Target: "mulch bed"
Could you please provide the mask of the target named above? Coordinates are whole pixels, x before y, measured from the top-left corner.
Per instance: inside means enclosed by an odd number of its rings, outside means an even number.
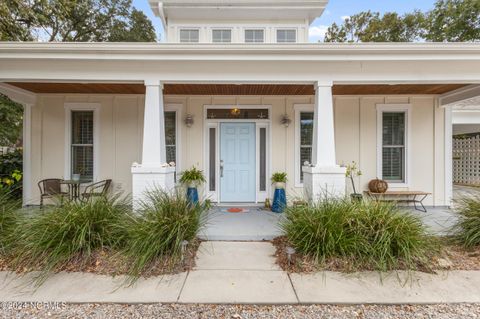
[[[124,275],[128,273],[129,262],[117,252],[104,248],[93,252],[89,261],[85,262],[84,258],[78,256],[69,261],[66,265],[55,270],[57,272],[65,271],[66,272],[81,272],[113,276]],[[151,265],[142,273],[142,277],[150,277],[178,273],[191,270],[195,265],[196,254],[201,241],[196,239],[188,245],[186,253],[183,260],[173,260],[169,258],[160,258]],[[10,260],[4,256],[0,256],[0,271],[14,271],[21,274],[37,270],[40,268],[31,268],[13,269],[10,264]]]
[[[360,269],[347,258],[330,258],[320,265],[312,258],[299,253],[293,253],[289,262],[286,249],[289,245],[286,236],[282,236],[274,239],[272,242],[276,249],[275,255],[277,264],[285,271],[292,273],[308,273],[320,271],[332,271],[349,273],[359,271],[371,271],[375,269],[365,266]],[[420,265],[418,270],[426,272],[430,272],[438,270],[480,270],[480,247],[472,250],[467,250],[461,246],[453,244],[447,244],[442,250],[440,255],[432,258],[431,270],[421,266]],[[401,264],[398,270],[403,270]]]

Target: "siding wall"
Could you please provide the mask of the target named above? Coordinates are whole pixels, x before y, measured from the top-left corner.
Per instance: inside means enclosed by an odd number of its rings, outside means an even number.
[[[141,162],[141,152],[144,96],[138,95],[71,95],[46,94],[39,95],[37,105],[32,108],[32,179],[34,195],[32,202],[37,202],[38,198],[37,182],[42,178],[57,177],[64,178],[65,137],[65,114],[64,103],[73,102],[100,103],[100,148],[99,179],[112,178],[114,182],[114,189],[129,192],[131,188],[131,178],[130,167],[133,162]],[[393,103],[412,103],[412,136],[410,148],[412,155],[412,178],[409,189],[428,191],[435,194],[427,200],[427,204],[445,205],[444,150],[444,114],[443,109],[436,107],[436,96],[336,96],[334,100],[335,110],[335,124],[338,164],[345,164],[354,161],[358,162],[364,174],[357,182],[364,189],[369,180],[376,177],[376,104]],[[182,104],[181,116],[193,114],[195,122],[191,128],[181,125],[180,151],[181,155],[180,167],[185,168],[193,166],[204,167],[203,151],[204,145],[203,123],[204,105],[272,105],[272,171],[286,171],[290,180],[288,191],[290,196],[302,196],[302,189],[293,187],[295,166],[294,155],[295,147],[294,104],[313,104],[312,96],[165,96],[165,104]],[[287,128],[280,124],[281,116],[286,113],[292,120],[292,124]]]

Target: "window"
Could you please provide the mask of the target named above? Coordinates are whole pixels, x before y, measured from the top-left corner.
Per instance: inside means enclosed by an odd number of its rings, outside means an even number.
[[[277,42],[280,43],[293,43],[297,42],[296,37],[296,30],[292,29],[287,29],[289,30],[277,30]]]
[[[209,191],[215,192],[216,188],[216,135],[216,127],[210,127],[209,130]]]
[[[164,113],[165,123],[165,130],[166,152],[166,157],[167,163],[173,162],[177,163],[176,152],[176,111],[168,111]]]
[[[378,176],[390,183],[403,184],[407,184],[408,180],[408,134],[409,128],[408,123],[410,106],[406,105],[399,105],[395,106],[389,105],[382,105],[377,107],[378,111],[377,120],[378,139],[377,172]]]
[[[212,42],[217,43],[230,43],[231,41],[231,30],[213,30],[212,33]]]
[[[265,119],[269,119],[269,109],[241,109],[233,107],[229,109],[208,109],[207,114],[207,119]]]
[[[267,131],[266,127],[261,127],[259,130],[259,149],[260,147],[259,154],[259,190],[262,191],[266,191],[267,177],[266,168],[267,160],[266,147],[267,143],[266,136]]]
[[[306,161],[310,163],[312,162],[313,139],[314,107],[313,105],[294,105],[295,113],[295,172],[295,187],[303,187],[304,176],[302,169]]]
[[[264,30],[260,29],[256,30],[251,29],[253,30],[245,30],[245,42],[248,43],[263,43],[264,41]]]
[[[180,42],[185,43],[198,43],[199,41],[199,30],[197,29],[184,29],[180,30]]]
[[[405,112],[383,112],[382,117],[382,176],[384,180],[395,182],[405,182]]]
[[[71,116],[71,169],[70,174],[80,174],[80,179],[87,181],[92,181],[94,176],[94,111],[72,111]]]

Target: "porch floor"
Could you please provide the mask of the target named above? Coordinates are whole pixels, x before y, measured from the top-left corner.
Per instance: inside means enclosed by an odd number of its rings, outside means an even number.
[[[229,207],[214,207],[208,212],[207,223],[201,231],[199,236],[201,240],[220,241],[255,241],[270,240],[282,234],[278,225],[284,215],[264,210],[258,206],[243,207],[249,210],[247,213],[228,213],[224,211]]]
[[[200,231],[199,238],[203,240],[214,241],[267,241],[282,235],[282,233],[279,227],[279,222],[284,218],[284,214],[277,214],[263,209],[258,207],[244,207],[250,210],[246,213],[228,213],[224,211],[229,207],[214,207],[208,213],[206,225]],[[436,235],[443,236],[449,234],[450,229],[454,224],[456,220],[455,214],[448,207],[427,207],[426,213],[413,209],[413,207],[408,207],[409,211],[413,214],[420,217],[427,229]]]

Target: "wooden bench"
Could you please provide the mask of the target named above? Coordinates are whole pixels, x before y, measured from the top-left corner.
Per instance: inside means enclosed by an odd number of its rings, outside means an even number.
[[[364,191],[368,196],[374,200],[379,201],[389,201],[396,202],[413,203],[415,209],[424,212],[428,212],[423,204],[423,200],[429,195],[431,195],[431,193],[420,191],[388,191],[384,193],[376,193],[368,191]],[[417,204],[421,205],[421,208],[418,207]]]

